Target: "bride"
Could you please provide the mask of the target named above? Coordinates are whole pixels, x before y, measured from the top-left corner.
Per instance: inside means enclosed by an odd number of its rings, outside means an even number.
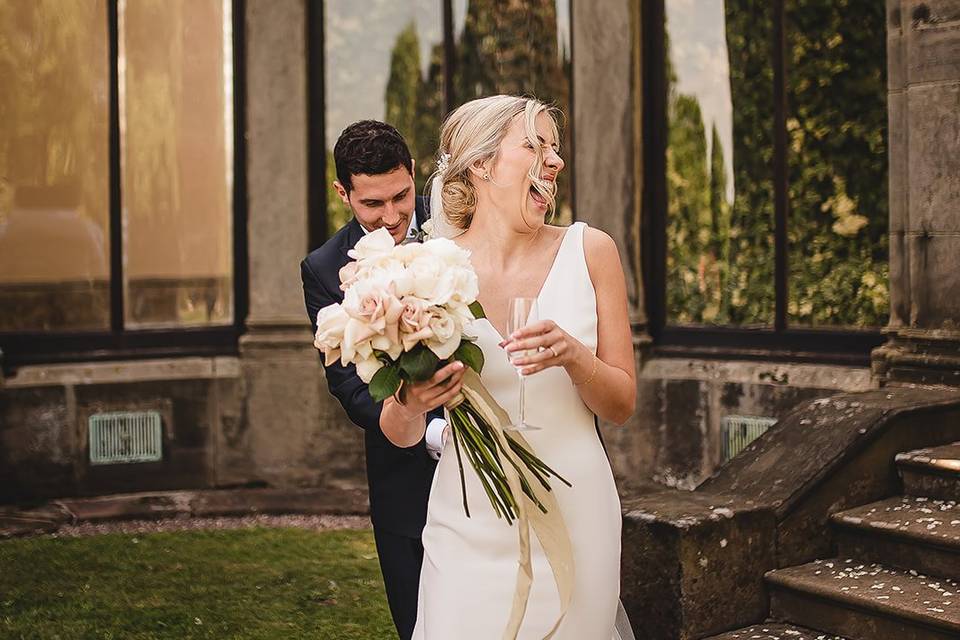
[[[621,510],[614,479],[595,426],[595,417],[621,425],[633,414],[635,403],[635,374],[625,283],[617,248],[608,234],[579,222],[564,228],[545,223],[555,205],[556,178],[565,165],[558,153],[558,129],[550,108],[533,99],[501,95],[471,101],[458,108],[445,122],[441,134],[441,164],[434,178],[432,205],[434,234],[452,238],[469,252],[479,279],[480,300],[487,317],[471,325],[486,359],[481,380],[498,403],[515,419],[519,400],[517,367],[525,377],[526,421],[540,429],[522,433],[536,454],[573,485],[569,487],[555,480],[551,485],[573,549],[573,589],[564,615],[549,561],[536,536],[531,536],[533,581],[518,639],[608,640],[631,636],[618,622]],[[459,473],[452,438],[448,438],[432,486],[423,538],[424,551],[415,640],[494,639],[503,637],[511,614],[520,553],[517,530],[495,515],[472,468],[466,466],[466,491],[470,499],[470,518],[464,514]],[[422,439],[423,413],[457,393],[463,370],[456,363],[440,373],[451,376],[444,385],[412,386],[403,401],[387,399],[380,424],[388,438],[404,447]],[[540,319],[507,336],[508,301],[519,297],[536,298]],[[511,362],[511,352],[526,354]]]

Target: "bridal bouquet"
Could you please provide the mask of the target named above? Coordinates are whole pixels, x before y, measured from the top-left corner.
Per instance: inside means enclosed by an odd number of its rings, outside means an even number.
[[[360,378],[369,385],[370,396],[379,403],[397,392],[404,383],[429,380],[438,369],[457,359],[469,368],[459,398],[447,406],[459,468],[464,509],[469,517],[463,462],[464,456],[474,468],[496,513],[512,524],[521,511],[514,487],[518,487],[545,514],[544,493],[531,484],[535,482],[548,492],[550,476],[569,484],[531,452],[521,437],[502,431],[503,412],[480,384],[479,373],[483,366],[483,352],[464,331],[470,321],[484,317],[477,299],[478,282],[467,252],[445,237],[397,246],[388,231],[381,229],[364,236],[348,254],[354,260],[343,267],[339,275],[345,301],[319,310],[314,345],[323,352],[327,366],[338,360],[343,364],[353,363]]]

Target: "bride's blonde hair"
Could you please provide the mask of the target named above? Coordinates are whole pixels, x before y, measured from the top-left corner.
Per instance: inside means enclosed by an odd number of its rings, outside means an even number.
[[[523,113],[525,130],[536,155],[528,173],[532,186],[548,204],[548,215],[552,215],[555,209],[555,184],[539,178],[544,156],[535,126],[537,115],[548,112],[555,142],[559,145],[559,133],[556,118],[556,109],[533,98],[508,95],[496,95],[470,101],[462,105],[449,115],[441,129],[439,157],[441,158],[440,169],[433,176],[441,181],[441,198],[444,215],[452,226],[464,230],[469,227],[477,206],[477,195],[469,169],[479,163],[495,163],[500,146],[514,118]]]

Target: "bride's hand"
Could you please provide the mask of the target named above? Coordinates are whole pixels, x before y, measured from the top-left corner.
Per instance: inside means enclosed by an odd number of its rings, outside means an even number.
[[[522,367],[521,375],[530,375],[550,367],[559,366],[566,368],[571,375],[583,368],[585,362],[589,363],[594,356],[587,347],[564,331],[553,320],[544,320],[532,323],[508,336],[500,345],[509,353],[517,351],[535,351],[511,362],[515,365]]]
[[[465,367],[462,362],[456,361],[438,370],[431,378],[423,382],[404,384],[400,391],[400,398],[395,398],[408,414],[415,416],[423,415],[436,408],[444,405],[457,396],[461,388]]]

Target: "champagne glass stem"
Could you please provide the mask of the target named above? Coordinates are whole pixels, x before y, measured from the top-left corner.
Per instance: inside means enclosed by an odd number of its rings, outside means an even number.
[[[519,387],[519,404],[518,425],[521,427],[526,424],[525,415],[525,377],[518,369]]]

